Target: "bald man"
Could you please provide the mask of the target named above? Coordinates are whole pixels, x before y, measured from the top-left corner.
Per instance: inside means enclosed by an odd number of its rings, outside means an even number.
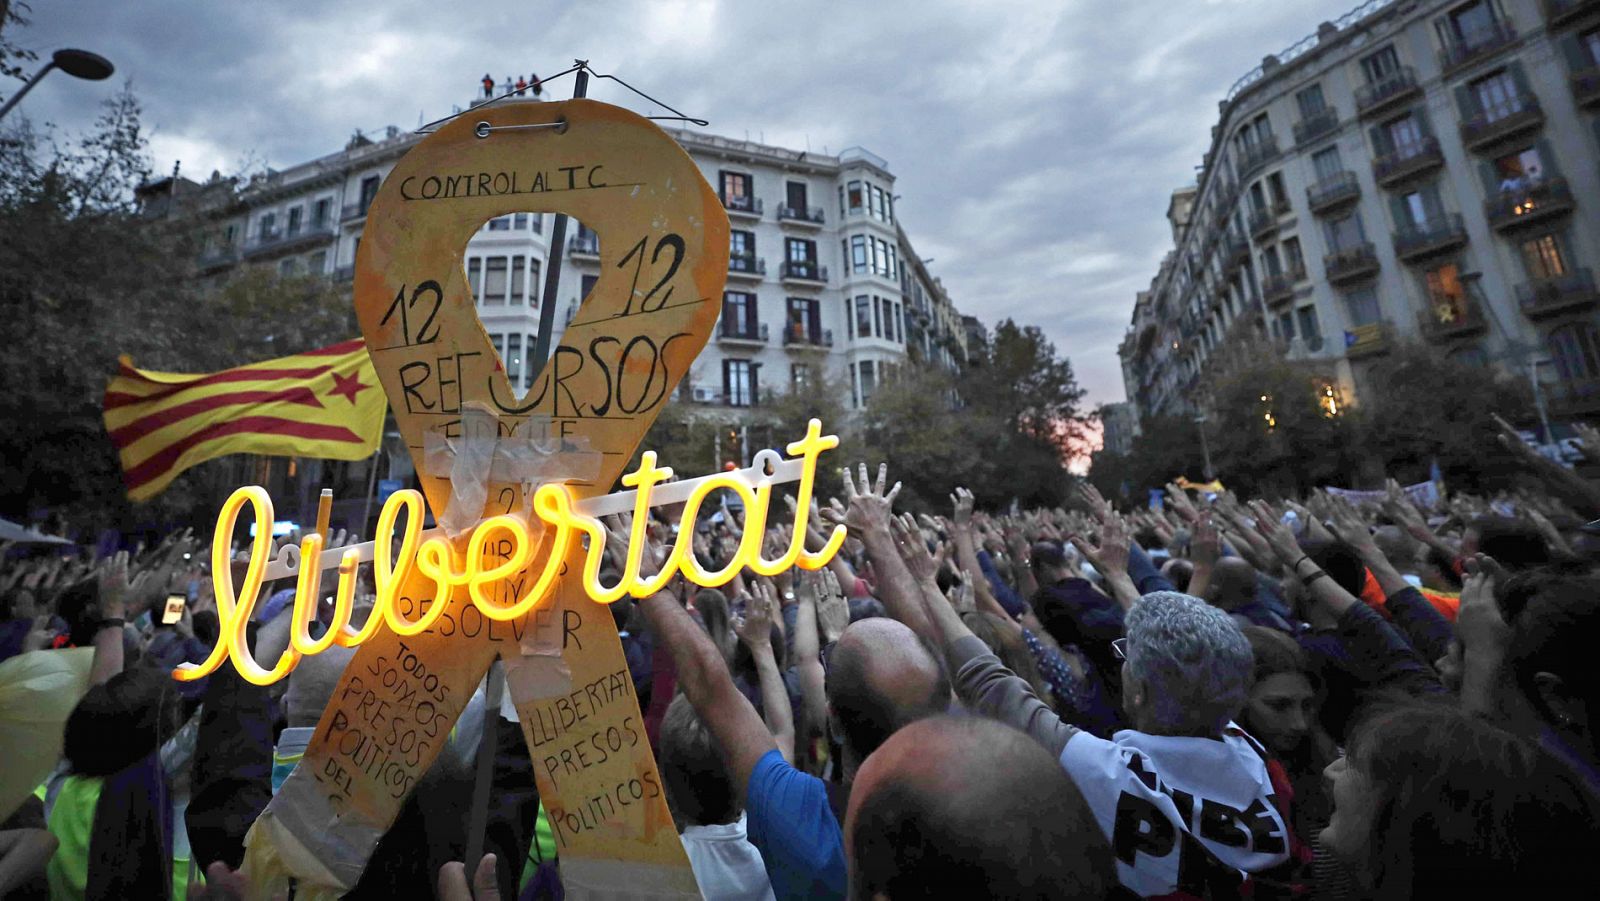
[[[1225,556],[1216,562],[1204,599],[1213,606],[1229,613],[1239,626],[1253,625],[1292,632],[1292,628],[1285,618],[1261,600],[1258,572],[1247,562],[1238,556]]]
[[[782,756],[761,717],[734,684],[722,653],[670,590],[639,602],[657,637],[672,653],[681,689],[721,749],[729,775],[747,815],[748,840],[760,851],[774,894],[779,898],[846,898],[846,871],[841,823],[845,799],[840,792],[830,796],[829,784],[798,770]],[[951,687],[939,662],[910,628],[895,620],[876,618],[849,625],[833,649],[826,686],[831,721],[838,727],[844,746],[843,763],[847,782],[858,764],[898,729],[921,718],[945,712],[951,702]]]
[[[887,899],[917,897],[1039,899],[1107,897],[1119,885],[1110,848],[1084,798],[1049,753],[1027,735],[987,718],[942,716],[919,721],[895,733],[861,765],[852,794],[845,828],[852,899]]]

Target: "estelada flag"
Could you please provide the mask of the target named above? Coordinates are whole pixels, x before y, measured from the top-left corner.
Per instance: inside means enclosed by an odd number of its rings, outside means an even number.
[[[166,373],[135,369],[129,356],[119,358],[119,374],[110,380],[104,398],[104,423],[120,457],[129,497],[145,501],[162,491],[177,475],[195,464],[227,454],[240,453],[350,460],[371,456],[380,444],[387,400],[361,338],[317,350],[209,374]]]

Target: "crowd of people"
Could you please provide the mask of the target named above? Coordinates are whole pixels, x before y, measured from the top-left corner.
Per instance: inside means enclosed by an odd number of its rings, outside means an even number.
[[[885,468],[844,470],[844,496],[813,508],[804,541],[819,550],[831,523],[848,526],[846,547],[821,570],[736,578],[722,590],[677,586],[612,607],[668,805],[705,898],[1328,898],[1501,897],[1517,891],[1580,893],[1600,830],[1600,675],[1586,658],[1600,634],[1600,503],[1558,466],[1527,457],[1526,490],[1491,499],[1455,496],[1422,511],[1394,484],[1375,502],[1357,506],[1327,494],[1278,503],[1168,489],[1165,504],[1121,513],[1085,483],[1071,508],[982,513],[963,489],[939,512],[900,511]],[[271,688],[247,684],[226,666],[199,683],[174,682],[171,667],[206,655],[218,629],[201,542],[188,533],[101,559],[74,550],[7,548],[0,585],[0,708],[16,704],[17,685],[59,655],[76,655],[82,672],[59,683],[74,699],[38,739],[59,742],[59,762],[0,814],[0,896],[68,898],[239,897],[244,833],[296,764],[353,650],[332,647]],[[560,851],[545,816],[520,728],[495,728],[491,801],[482,861],[461,862],[469,842],[466,811],[484,716],[482,690],[380,844],[350,897],[527,898],[562,898]],[[664,507],[649,522],[641,571],[649,576],[678,528],[696,529],[695,552],[709,568],[729,559],[744,536],[737,507],[682,524]],[[292,586],[266,585],[250,634],[256,659],[272,660],[287,641]],[[626,518],[613,523],[611,583],[626,556]],[[178,621],[165,626],[161,600],[176,592],[188,600]],[[779,525],[764,540],[785,548],[794,536]]]

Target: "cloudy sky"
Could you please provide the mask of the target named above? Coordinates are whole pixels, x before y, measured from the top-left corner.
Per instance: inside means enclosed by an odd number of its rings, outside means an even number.
[[[1008,316],[1041,326],[1073,363],[1093,403],[1124,397],[1115,349],[1127,323],[1135,291],[1147,285],[1170,240],[1163,214],[1172,189],[1193,179],[1223,92],[1243,72],[1345,10],[1357,0],[997,0],[848,3],[711,0],[441,3],[436,0],[217,2],[206,0],[33,0],[32,25],[14,38],[38,52],[77,45],[109,56],[144,101],[158,171],[181,159],[188,175],[238,171],[246,160],[281,167],[337,150],[354,129],[413,128],[467,102],[486,69],[496,76],[558,71],[578,57],[710,122],[709,132],[834,153],[857,143],[886,158],[897,175],[901,221],[961,308],[991,323]],[[25,99],[20,111],[70,130],[84,126],[114,86],[76,81],[56,74]],[[645,112],[643,102],[602,81],[590,95]]]

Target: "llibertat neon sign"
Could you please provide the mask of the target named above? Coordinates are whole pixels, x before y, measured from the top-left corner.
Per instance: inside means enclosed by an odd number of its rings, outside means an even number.
[[[323,536],[314,532],[303,536],[297,560],[271,561],[273,504],[264,487],[242,486],[224,504],[216,520],[211,561],[220,629],[218,641],[203,663],[183,663],[172,674],[182,682],[208,676],[228,659],[246,681],[265,686],[286,677],[302,659],[335,646],[356,647],[370,639],[382,624],[403,637],[429,631],[448,606],[441,601],[463,587],[484,618],[505,622],[527,616],[551,595],[573,541],[588,537],[580,579],[590,599],[605,605],[625,597],[644,598],[663,590],[678,574],[698,586],[720,587],[745,570],[768,577],[792,568],[819,569],[835,556],[846,539],[846,527],[836,525],[820,551],[806,551],[805,543],[818,456],[838,445],[838,436],[821,434],[821,422],[811,419],[805,437],[788,445],[789,460],[768,449],[757,454],[750,467],[674,483],[672,468],[657,465],[654,451],[643,453],[639,467],[621,478],[628,491],[577,501],[562,483],[543,484],[533,493],[532,520],[510,513],[482,519],[468,534],[463,546],[438,529],[423,533],[424,498],[413,488],[392,494],[382,507],[373,543],[325,552]],[[271,576],[297,575],[288,647],[268,669],[250,653],[245,636],[261,587]],[[746,509],[743,535],[734,556],[720,569],[708,572],[693,553],[694,524],[707,497],[721,488],[737,494]],[[649,511],[653,506],[682,503],[681,527],[665,559],[654,574],[642,574]],[[792,542],[780,556],[767,558],[762,550],[774,484],[797,482]],[[602,583],[600,571],[609,531],[601,516],[628,511],[633,515],[621,577],[612,586]],[[434,584],[436,600],[414,620],[400,611],[399,593],[413,567]],[[229,560],[232,535],[247,505],[257,523],[242,581],[236,587]],[[372,562],[376,603],[361,628],[351,626],[358,566]],[[338,571],[331,624],[320,638],[312,637],[310,625],[317,612],[324,569]],[[495,600],[493,589],[539,562],[538,578],[509,605]],[[486,567],[483,560],[492,556],[499,562]]]

